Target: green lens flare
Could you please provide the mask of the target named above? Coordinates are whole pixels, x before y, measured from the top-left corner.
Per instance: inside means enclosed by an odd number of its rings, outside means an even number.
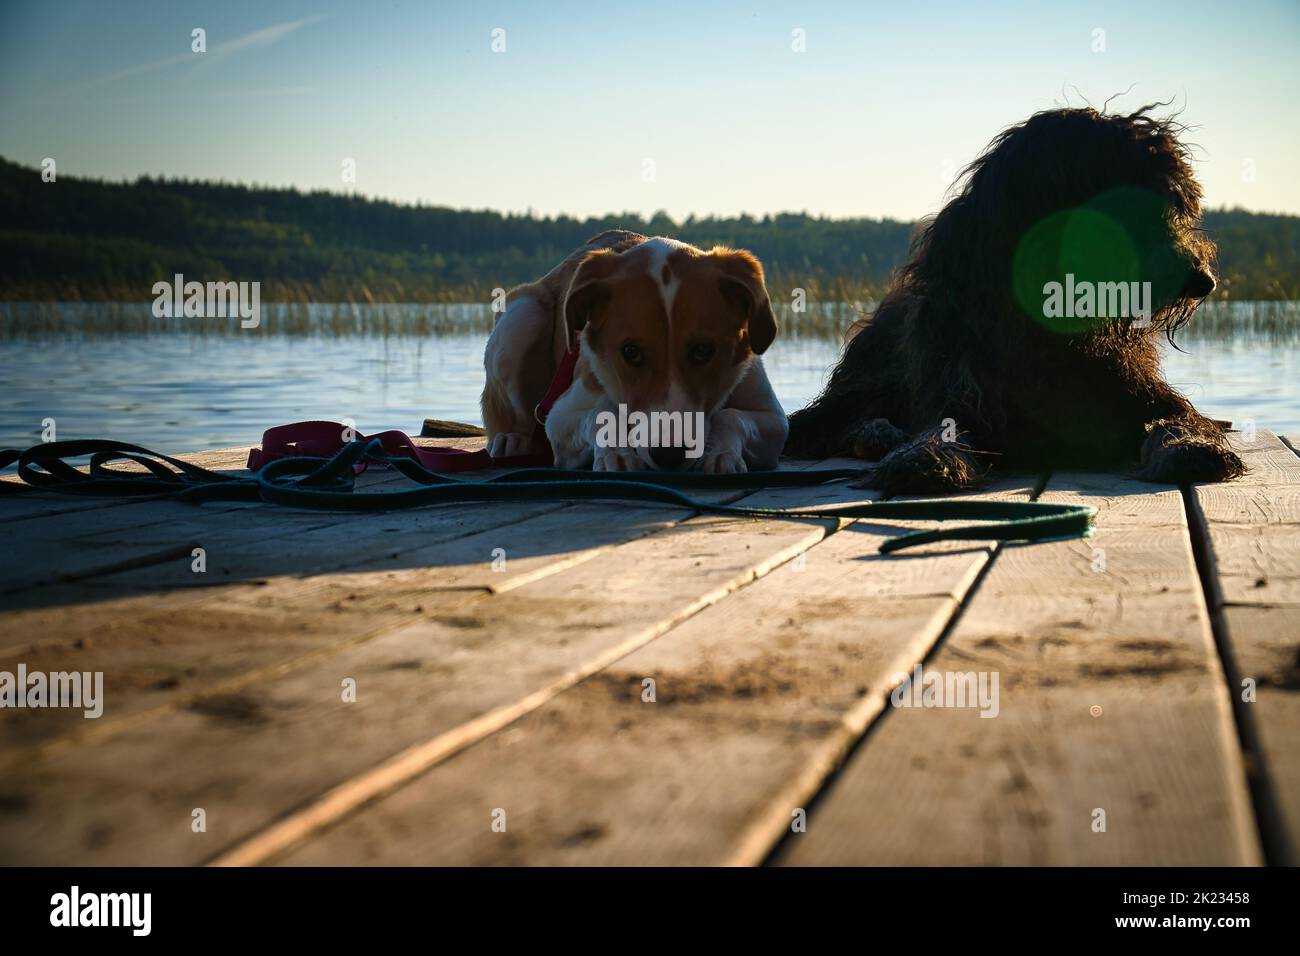
[[[1119,189],[1100,194],[1085,205],[1053,213],[1027,230],[1018,244],[1012,262],[1012,293],[1022,312],[1062,336],[1083,333],[1108,320],[1136,316],[1145,281],[1156,254],[1166,248],[1161,198],[1140,189]]]

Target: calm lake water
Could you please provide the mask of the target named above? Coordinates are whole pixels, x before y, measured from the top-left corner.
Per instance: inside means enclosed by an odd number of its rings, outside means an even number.
[[[257,443],[264,428],[303,419],[354,420],[362,433],[395,428],[417,435],[425,416],[481,423],[478,401],[483,382],[482,356],[490,315],[477,306],[269,306],[260,329],[242,330],[235,319],[154,319],[147,305],[0,306],[0,447],[23,447],[40,441],[43,419],[55,419],[58,439],[114,438],[169,453]],[[1236,303],[1204,309],[1178,340],[1184,352],[1165,349],[1166,374],[1205,414],[1282,433],[1300,433],[1300,313],[1294,303]],[[788,412],[798,409],[818,392],[839,351],[838,331],[853,315],[851,306],[837,306],[786,319],[787,332],[763,358],[778,395]]]

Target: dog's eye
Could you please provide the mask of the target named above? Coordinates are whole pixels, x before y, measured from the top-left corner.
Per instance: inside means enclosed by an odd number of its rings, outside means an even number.
[[[715,353],[715,347],[713,343],[705,342],[693,343],[688,348],[688,360],[692,365],[701,366],[707,364],[713,357]]]
[[[644,354],[639,346],[630,342],[623,345],[621,351],[623,357],[627,363],[633,367],[641,367],[644,363]]]

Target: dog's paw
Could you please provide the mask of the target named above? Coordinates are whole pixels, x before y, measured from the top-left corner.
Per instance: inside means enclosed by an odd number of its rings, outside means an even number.
[[[503,432],[492,436],[487,446],[489,454],[492,458],[499,458],[512,457],[527,454],[531,446],[532,437],[521,433],[509,432]]]
[[[738,474],[747,472],[748,468],[746,464],[742,453],[729,447],[707,450],[700,460],[698,470],[705,473],[714,474]]]
[[[720,415],[714,418],[713,429],[704,447],[702,456],[691,466],[692,470],[710,474],[735,474],[744,473],[749,471],[743,456],[744,446],[742,434],[738,430],[727,427],[731,420]]]
[[[856,486],[875,488],[890,495],[909,494],[939,494],[974,489],[982,485],[987,474],[976,462],[970,449],[955,442],[944,441],[937,430],[919,436],[894,449],[869,471],[868,483]]]
[[[1216,433],[1197,430],[1182,423],[1161,421],[1149,426],[1148,434],[1141,448],[1141,462],[1137,477],[1146,481],[1170,484],[1183,484],[1226,481],[1246,473],[1246,467],[1240,458]]]
[[[851,438],[852,456],[869,461],[878,461],[908,440],[908,433],[898,428],[884,418],[876,418],[864,424]]]
[[[646,466],[633,449],[610,447],[597,447],[594,453],[592,469],[597,472],[619,472],[644,470]]]

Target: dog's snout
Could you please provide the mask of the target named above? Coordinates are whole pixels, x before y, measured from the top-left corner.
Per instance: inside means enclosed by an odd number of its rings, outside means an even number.
[[[685,447],[664,446],[651,449],[651,457],[658,469],[668,471],[679,469],[685,463]]]
[[[1216,281],[1213,275],[1205,269],[1195,268],[1189,272],[1183,292],[1190,298],[1204,298],[1213,292],[1216,287]]]

